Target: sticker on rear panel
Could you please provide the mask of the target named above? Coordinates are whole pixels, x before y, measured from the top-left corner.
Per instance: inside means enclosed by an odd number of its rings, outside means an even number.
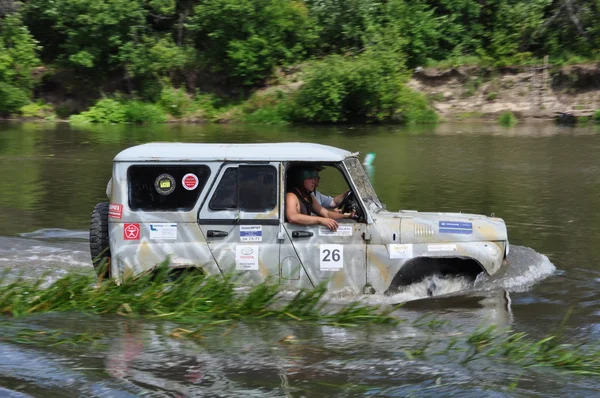
[[[258,270],[259,268],[258,262],[259,256],[259,245],[236,245],[236,270]]]
[[[353,232],[353,226],[351,225],[339,225],[337,231],[332,231],[326,227],[322,226],[319,227],[319,235],[322,236],[352,236]]]
[[[458,249],[457,248],[456,244],[432,244],[427,246],[428,251],[431,252],[456,251]]]
[[[149,224],[150,232],[150,239],[157,240],[177,240],[177,223],[170,224],[166,224],[162,223],[158,224],[157,223]]]
[[[413,257],[413,245],[411,244],[390,244],[389,247],[389,252],[390,258],[409,258]]]
[[[182,179],[182,186],[187,190],[193,190],[197,188],[199,183],[198,177],[194,174],[193,173],[189,173],[185,175],[184,175]]]
[[[161,195],[165,196],[171,194],[174,190],[176,185],[175,180],[170,174],[165,173],[158,176],[155,180],[154,186],[156,191]]]
[[[240,241],[245,242],[262,242],[262,225],[240,225]]]
[[[108,216],[111,218],[121,219],[122,215],[123,205],[119,204],[110,203],[109,206],[109,211]]]
[[[140,225],[136,223],[125,223],[124,226],[124,240],[140,240]]]
[[[320,262],[320,271],[338,271],[343,269],[344,260],[343,259],[343,245],[339,244],[324,244],[320,246],[320,256],[319,254]]]

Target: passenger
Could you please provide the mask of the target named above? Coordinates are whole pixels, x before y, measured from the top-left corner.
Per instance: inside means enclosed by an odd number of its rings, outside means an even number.
[[[345,197],[350,193],[350,189],[334,197],[328,196],[323,194],[317,190],[320,182],[320,177],[317,172],[316,181],[316,185],[315,190],[313,194],[321,206],[336,212],[342,212],[338,207],[342,202]],[[322,166],[315,166],[314,169],[318,172],[324,169]]]
[[[316,180],[318,173],[314,168],[303,167],[292,171],[289,183],[289,190],[286,194],[286,206],[285,211],[288,222],[301,225],[322,225],[335,232],[339,225],[336,219],[349,218],[354,218],[354,212],[343,214],[328,210],[320,205],[316,198],[311,193],[315,191],[317,183]]]

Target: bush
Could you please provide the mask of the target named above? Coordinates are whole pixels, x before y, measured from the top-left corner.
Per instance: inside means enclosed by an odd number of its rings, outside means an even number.
[[[187,94],[183,88],[177,89],[170,86],[164,86],[161,91],[160,95],[159,104],[166,112],[176,117],[180,117],[193,110],[193,101]]]
[[[497,97],[497,93],[495,92],[491,92],[486,96],[488,97],[486,97],[488,101],[494,101]]]
[[[434,123],[438,122],[439,118],[436,112],[431,107],[425,95],[414,91],[405,86],[398,92],[397,98],[398,104],[394,117],[395,121],[407,124],[419,124]]]
[[[42,102],[36,102],[25,105],[20,108],[20,112],[23,117],[33,119],[40,119],[44,120],[51,121],[56,119],[56,114],[52,105],[46,104]]]
[[[367,122],[384,122],[397,121],[407,123],[435,122],[438,118],[429,105],[426,97],[410,90],[404,85],[406,74],[393,55],[379,52],[366,51],[362,56],[350,58],[334,55],[314,64],[307,72],[306,82],[297,93],[294,105],[290,111],[295,121],[325,123],[348,122],[354,123]]]
[[[133,100],[129,101],[120,101],[106,98],[99,101],[87,111],[83,112],[78,115],[74,115],[69,118],[70,122],[75,124],[82,123],[157,123],[166,121],[167,118],[163,110],[158,106],[140,101]]]
[[[518,121],[518,120],[512,112],[504,112],[499,118],[499,122],[501,125],[509,127],[514,125],[519,122]]]
[[[0,82],[0,114],[5,116],[17,113],[19,112],[20,108],[27,104],[29,101],[29,97],[27,92],[19,88],[7,83]]]
[[[593,118],[596,122],[600,122],[600,109],[599,109],[595,111]]]
[[[167,117],[164,111],[159,106],[141,101],[137,101],[129,101],[125,103],[125,111],[126,121],[132,123],[162,123],[167,121]]]
[[[71,116],[69,119],[70,122],[105,123],[122,123],[126,122],[126,111],[124,106],[116,100],[106,98],[99,101],[87,111],[80,113],[82,114]]]
[[[304,84],[297,93],[295,104],[294,119],[298,121],[324,123],[349,122],[375,122],[388,121],[392,119],[399,104],[397,93],[402,89],[405,76],[402,69],[392,62],[385,55],[380,57],[368,51],[359,57],[345,57],[334,55],[312,65],[306,72],[307,76]]]

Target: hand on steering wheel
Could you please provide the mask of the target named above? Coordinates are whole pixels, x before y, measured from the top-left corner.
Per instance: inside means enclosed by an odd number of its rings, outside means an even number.
[[[344,198],[338,207],[341,209],[341,213],[351,213],[355,209],[351,207],[354,201],[353,202],[354,197],[354,193],[350,190],[346,196]]]

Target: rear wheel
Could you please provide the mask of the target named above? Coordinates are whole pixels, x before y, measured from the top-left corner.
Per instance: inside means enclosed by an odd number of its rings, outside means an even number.
[[[111,258],[109,242],[108,222],[109,202],[101,202],[96,205],[92,213],[90,225],[90,252],[92,259],[92,263],[94,267],[95,271],[99,278],[106,278],[110,277],[110,258]]]

